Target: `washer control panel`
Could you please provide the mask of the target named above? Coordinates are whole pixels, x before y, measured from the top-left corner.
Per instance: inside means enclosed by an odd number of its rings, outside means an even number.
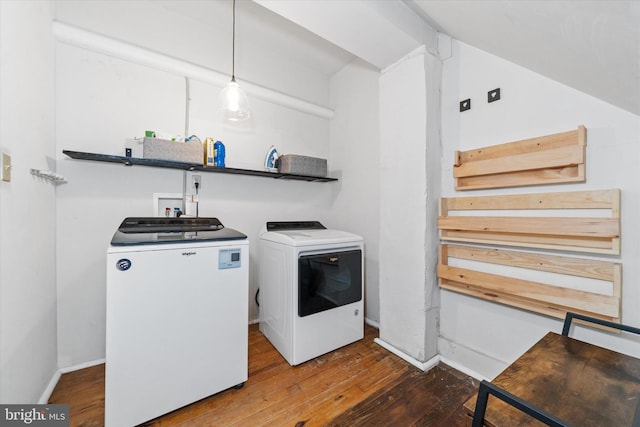
[[[240,268],[241,266],[241,248],[231,248],[229,249],[221,249],[219,252],[218,269],[223,270],[221,269]]]

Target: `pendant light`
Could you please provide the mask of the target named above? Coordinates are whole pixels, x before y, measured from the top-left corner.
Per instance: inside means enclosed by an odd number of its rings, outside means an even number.
[[[224,121],[240,121],[248,119],[250,116],[250,112],[247,97],[245,93],[239,86],[235,79],[235,21],[236,1],[233,0],[233,25],[232,48],[232,76],[230,81],[220,94],[220,107],[223,112]]]

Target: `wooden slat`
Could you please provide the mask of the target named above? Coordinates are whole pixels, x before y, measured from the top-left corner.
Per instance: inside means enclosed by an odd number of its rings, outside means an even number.
[[[440,265],[438,269],[438,276],[443,279],[461,284],[486,293],[497,295],[507,295],[512,298],[546,305],[566,310],[571,308],[590,313],[604,315],[610,317],[617,317],[620,302],[618,297],[604,295],[514,278],[460,268]]]
[[[518,172],[526,170],[534,170],[577,165],[584,163],[584,151],[579,148],[573,147],[562,147],[542,152],[533,152],[513,155],[509,157],[508,161],[502,158],[497,158],[465,163],[454,169],[454,177],[458,178],[483,175],[500,174],[512,172]]]
[[[440,215],[438,221],[441,239],[452,241],[503,245],[608,254],[620,254],[620,189],[605,190],[507,195],[451,198],[443,198],[440,202]],[[555,210],[581,210],[593,215],[590,210],[609,210],[609,216],[592,217],[559,215]],[[507,210],[519,211],[519,216],[488,216],[485,211],[505,211]],[[549,217],[537,213],[542,210],[547,210]],[[524,215],[534,212],[538,215]]]
[[[619,253],[619,239],[595,239],[543,236],[511,234],[495,234],[464,232],[441,230],[441,239],[453,242],[490,244],[554,250],[560,249],[569,251],[602,254],[611,254]]]
[[[549,209],[609,209],[613,211],[611,216],[615,218],[619,217],[620,189],[610,189],[608,190],[599,190],[521,194],[486,196],[477,196],[450,198],[443,198],[441,203],[448,210],[528,210]]]
[[[534,151],[543,151],[556,148],[570,146],[578,144],[582,146],[586,145],[586,128],[581,124],[577,129],[569,131],[538,137],[511,142],[459,152],[459,158],[460,164],[471,161],[476,161],[499,158],[514,154],[519,154],[528,153]]]
[[[453,171],[456,190],[467,190],[487,188],[496,188],[569,182],[585,182],[586,128],[581,125],[576,130],[476,149],[456,153]]]
[[[618,219],[604,218],[523,217],[499,217],[452,216],[438,218],[438,227],[443,230],[449,230],[478,231],[490,233],[508,233],[538,235],[605,238],[619,237],[619,223]]]
[[[493,294],[470,288],[464,286],[454,282],[443,281],[440,286],[442,289],[446,289],[458,293],[512,307],[560,319],[564,319],[568,310],[565,308],[554,307],[534,301],[527,301],[511,298],[507,295],[501,295]],[[605,316],[600,314],[583,311],[572,308],[570,311],[613,322],[619,322],[620,318]],[[618,331],[610,328],[602,327],[602,329],[614,332]]]
[[[441,245],[448,247],[446,252],[448,257],[463,259],[542,271],[575,276],[613,282],[619,280],[620,264],[590,259],[575,258],[562,256],[552,256],[544,254],[525,252],[519,252],[486,248],[480,248],[456,245]]]
[[[585,171],[583,165],[548,168],[537,170],[523,171],[516,174],[491,174],[457,178],[456,183],[457,187],[467,190],[471,190],[491,188],[495,182],[507,182],[510,184],[504,187],[526,186],[531,182],[535,182],[539,185],[545,185],[576,182],[584,182]]]
[[[441,245],[439,262],[437,272],[440,288],[487,300],[563,319],[567,311],[577,312],[610,321],[619,322],[620,318],[621,284],[621,265],[617,263],[559,256],[476,247],[455,245]],[[483,272],[449,265],[449,258],[516,267],[526,269],[600,280],[610,282],[610,294],[605,294],[570,288],[513,277]]]

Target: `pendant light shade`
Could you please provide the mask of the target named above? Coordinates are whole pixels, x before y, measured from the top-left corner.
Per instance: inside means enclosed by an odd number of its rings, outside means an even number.
[[[250,113],[247,95],[239,86],[235,78],[235,17],[236,1],[233,0],[233,24],[232,47],[232,76],[230,81],[220,94],[220,108],[223,112],[223,119],[226,121],[240,121],[248,119],[250,117]]]
[[[248,119],[250,116],[250,112],[246,93],[241,89],[233,77],[232,79],[220,93],[220,104],[223,111],[224,119],[226,121],[239,121]]]

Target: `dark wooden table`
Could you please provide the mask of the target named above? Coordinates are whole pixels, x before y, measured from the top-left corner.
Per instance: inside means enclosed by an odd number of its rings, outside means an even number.
[[[640,397],[640,360],[626,355],[568,337],[550,332],[494,379],[492,383],[577,427],[616,427],[631,426]],[[485,414],[485,425],[495,427],[532,426],[545,425],[491,395]],[[463,405],[473,418],[476,395]]]

